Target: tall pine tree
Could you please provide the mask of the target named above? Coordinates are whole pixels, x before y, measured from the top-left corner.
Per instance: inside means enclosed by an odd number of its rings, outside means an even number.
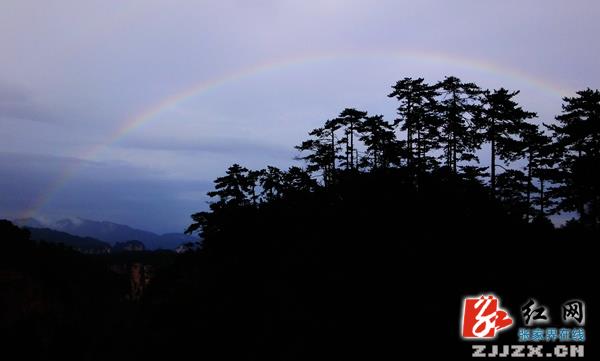
[[[360,139],[366,147],[367,156],[366,157],[366,163],[370,165],[372,169],[387,168],[391,161],[390,153],[393,151],[393,145],[395,140],[395,136],[392,125],[385,121],[381,115],[372,116],[366,117],[359,127]]]
[[[473,83],[465,83],[456,77],[450,75],[436,85],[439,94],[437,103],[440,120],[437,142],[443,153],[442,157],[445,161],[446,166],[456,174],[459,162],[478,160],[475,151],[481,146],[481,139],[478,135],[478,126],[477,122],[478,116],[481,112],[481,89]]]
[[[521,132],[524,128],[525,120],[535,117],[535,113],[524,111],[513,98],[520,92],[518,91],[511,92],[503,88],[489,92],[485,92],[484,101],[485,103],[481,125],[485,141],[489,142],[490,146],[490,187],[492,197],[495,197],[496,187],[496,163],[498,157],[506,163],[520,158],[521,154],[521,149],[520,140]]]
[[[355,136],[356,136],[361,123],[367,115],[367,112],[357,110],[353,108],[345,108],[340,114],[336,121],[343,129],[344,137],[339,143],[345,145],[345,157],[343,160],[343,165],[347,170],[352,169],[356,169],[358,161],[356,154],[357,150],[355,142]]]
[[[565,211],[577,211],[581,222],[598,230],[600,222],[600,178],[598,169],[600,169],[600,91],[589,89],[576,92],[577,96],[563,98],[562,114],[556,117],[558,124],[550,125],[560,158],[561,179],[562,183],[558,190],[558,195],[560,196],[559,209]]]
[[[437,94],[435,86],[432,86],[426,83],[423,78],[412,79],[408,77],[398,81],[393,87],[393,91],[387,96],[396,98],[399,103],[397,110],[398,118],[394,121],[394,125],[400,127],[400,130],[406,132],[407,166],[413,166],[422,167],[427,152],[431,149],[433,140],[438,127],[436,123],[437,118],[435,115],[436,103],[435,98]]]

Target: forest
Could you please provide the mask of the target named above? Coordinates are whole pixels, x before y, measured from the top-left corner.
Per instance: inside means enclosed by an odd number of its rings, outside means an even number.
[[[14,261],[7,268],[21,272],[42,294],[35,301],[53,305],[23,311],[2,325],[2,337],[15,340],[28,336],[27,343],[13,341],[36,359],[140,359],[277,360],[342,359],[351,357],[416,359],[470,356],[470,347],[458,339],[460,302],[463,296],[492,291],[517,304],[525,297],[538,297],[551,306],[570,296],[583,297],[592,309],[596,299],[591,286],[600,217],[600,90],[585,89],[563,99],[562,112],[553,119],[540,119],[517,102],[519,91],[503,89],[487,90],[452,76],[430,85],[422,78],[404,78],[393,85],[387,96],[397,102],[397,118],[392,120],[349,107],[308,133],[308,139],[296,146],[301,165],[284,170],[272,166],[256,171],[234,163],[215,181],[208,210],[195,213],[187,232],[201,234],[202,240],[160,267],[140,300],[123,300],[122,281],[106,270],[106,264],[88,256],[31,242],[14,226],[2,223],[2,238],[21,259],[47,259],[35,267]],[[52,261],[83,270],[57,274],[58,280],[47,280]],[[80,279],[88,273],[95,286]]]
[[[293,167],[286,171],[271,167],[256,171],[235,164],[227,170],[227,175],[215,180],[215,190],[208,195],[218,199],[210,205],[213,214],[225,207],[258,206],[285,197],[290,193],[334,189],[345,176],[363,174],[403,174],[406,182],[412,183],[417,193],[425,176],[436,174],[458,181],[478,183],[488,188],[490,199],[499,204],[512,216],[526,222],[541,221],[552,215],[575,212],[578,225],[598,230],[599,180],[596,170],[599,166],[600,144],[600,91],[589,89],[578,91],[576,96],[563,98],[562,112],[555,120],[539,121],[535,112],[524,110],[515,99],[519,92],[501,88],[493,91],[481,89],[475,83],[466,83],[455,77],[450,76],[432,86],[422,79],[405,78],[397,82],[388,97],[398,100],[398,117],[391,122],[354,108],[346,108],[335,118],[325,121],[322,127],[309,131],[310,138],[295,148],[302,153],[298,158],[306,162],[306,167]],[[210,213],[198,213],[193,217],[196,222],[187,231],[193,232],[203,225],[203,220]],[[489,166],[479,166],[482,153],[488,157]]]

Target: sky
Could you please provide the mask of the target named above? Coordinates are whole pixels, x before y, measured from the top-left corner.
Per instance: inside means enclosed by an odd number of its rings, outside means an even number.
[[[518,100],[526,110],[538,112],[539,121],[550,122],[561,109],[561,98],[583,88],[600,88],[600,2],[593,0],[412,1],[264,0],[248,1],[136,0],[1,0],[0,5],[0,218],[34,217],[51,220],[69,216],[107,220],[157,232],[183,231],[190,223],[191,213],[207,209],[206,192],[231,163],[239,163],[251,168],[298,165],[294,148],[310,131],[349,106],[394,119],[396,103],[387,97],[391,86],[402,77],[422,77],[433,83],[451,74],[489,89],[503,87],[521,91]]]

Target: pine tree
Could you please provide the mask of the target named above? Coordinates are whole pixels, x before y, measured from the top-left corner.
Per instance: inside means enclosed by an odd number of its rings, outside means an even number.
[[[437,104],[440,120],[437,142],[438,146],[444,151],[441,158],[445,160],[446,165],[456,175],[459,162],[464,161],[478,161],[475,151],[481,146],[481,140],[477,133],[478,127],[477,120],[481,112],[481,89],[473,83],[464,83],[457,77],[450,76],[435,85],[439,94]]]
[[[524,157],[527,163],[525,167],[527,178],[527,190],[526,194],[528,209],[531,209],[532,204],[538,204],[540,208],[539,217],[546,217],[546,210],[551,203],[550,198],[551,193],[548,192],[547,183],[555,178],[556,171],[554,167],[555,163],[551,146],[551,138],[545,134],[538,125],[530,123],[524,123],[520,134],[523,146]],[[526,217],[528,221],[532,219],[532,214],[528,213]],[[537,199],[532,197],[533,191],[538,193]],[[538,188],[534,183],[534,178],[537,178]]]
[[[598,170],[600,166],[600,91],[589,89],[576,92],[577,96],[563,98],[562,114],[556,117],[558,124],[550,125],[555,141],[555,145],[560,158],[561,184],[556,193],[561,197],[558,208],[563,211],[577,211],[581,222],[597,229],[600,223],[600,178]]]
[[[437,94],[435,87],[425,83],[423,78],[411,79],[413,78],[404,78],[396,83],[393,87],[393,91],[387,96],[396,98],[400,104],[397,109],[398,118],[394,122],[394,126],[400,125],[400,130],[406,132],[407,164],[412,167],[416,163],[418,167],[421,167],[425,156],[430,149],[438,127],[436,123],[437,118],[435,114],[436,105],[435,98]]]
[[[225,176],[220,177],[215,180],[215,190],[207,193],[210,197],[218,197],[218,200],[210,206],[217,208],[228,206],[244,206],[256,203],[256,195],[255,190],[258,174],[254,172],[250,172],[247,168],[243,167],[238,164],[234,164],[228,168]]]
[[[283,174],[281,186],[283,196],[288,197],[298,194],[305,194],[309,192],[314,191],[318,186],[315,180],[311,178],[310,174],[305,171],[302,168],[295,166],[288,168],[288,171],[284,172]]]
[[[528,191],[527,176],[522,171],[515,169],[508,169],[497,177],[497,197],[507,213],[519,219],[526,219],[531,212],[530,209],[531,205],[527,198],[527,189]]]
[[[367,164],[371,166],[372,169],[387,168],[390,163],[390,153],[393,152],[392,148],[395,140],[395,136],[392,125],[385,121],[382,115],[368,116],[360,125],[359,130],[360,136],[359,140],[363,142],[366,147],[367,156],[365,158]]]
[[[330,170],[332,178],[335,176],[336,168],[336,162],[342,158],[338,154],[340,148],[337,141],[336,133],[341,127],[340,122],[336,119],[332,119],[326,121],[323,127],[324,134],[322,135],[325,137],[329,137],[330,155],[331,161]]]
[[[480,126],[483,130],[484,140],[490,143],[490,187],[492,197],[495,197],[496,185],[496,162],[498,157],[505,162],[514,161],[520,157],[522,153],[522,148],[520,140],[521,131],[524,129],[524,120],[536,117],[535,113],[524,111],[513,99],[520,91],[510,92],[503,88],[490,92],[485,92],[484,99],[485,104]]]
[[[336,128],[333,123],[328,122],[330,126],[312,130],[309,134],[312,138],[308,140],[303,141],[301,145],[295,147],[298,151],[308,153],[307,155],[296,158],[308,162],[307,170],[311,173],[321,172],[321,177],[326,185],[333,183],[337,153],[339,147],[335,139],[335,133]]]
[[[283,192],[282,186],[283,182],[284,172],[279,169],[278,167],[269,166],[262,171],[259,181],[260,185],[262,189],[262,197],[266,202],[271,201],[280,198]]]
[[[355,140],[354,140],[361,123],[367,115],[367,112],[357,110],[353,108],[346,108],[341,112],[339,116],[335,121],[341,128],[343,126],[344,138],[337,143],[344,145],[345,147],[345,157],[342,165],[348,170],[357,168],[357,162],[358,158],[356,156],[357,149],[355,146]]]

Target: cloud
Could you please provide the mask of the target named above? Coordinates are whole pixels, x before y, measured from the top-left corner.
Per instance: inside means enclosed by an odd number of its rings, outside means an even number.
[[[14,217],[22,211],[33,205],[37,200],[44,196],[44,191],[50,188],[52,184],[58,182],[65,169],[74,167],[82,162],[78,159],[45,155],[10,153],[0,153],[0,214],[10,214]]]
[[[258,1],[226,0],[215,2],[148,0],[106,0],[37,2],[29,0],[2,0],[0,10],[0,153],[0,212],[17,212],[36,200],[71,168],[75,169],[62,190],[45,208],[44,212],[134,222],[144,225],[181,225],[188,213],[204,205],[199,196],[211,187],[210,181],[235,161],[254,169],[270,164],[282,167],[293,164],[294,148],[308,132],[349,105],[394,119],[396,103],[385,96],[392,82],[404,76],[422,76],[431,82],[451,73],[486,87],[505,87],[523,90],[520,99],[525,109],[538,112],[542,121],[549,122],[560,109],[560,99],[511,77],[446,61],[444,56],[432,61],[399,59],[384,55],[409,50],[448,54],[476,61],[483,60],[573,89],[600,86],[599,49],[596,37],[600,32],[599,1],[568,2],[547,0],[482,2],[463,0],[450,1],[336,0],[313,1],[263,0]],[[229,80],[170,107],[113,143],[112,139],[126,123],[192,86],[229,76]],[[309,60],[316,54],[334,55],[322,61]],[[80,154],[95,158],[97,162],[81,161]],[[366,57],[335,57],[346,52]],[[298,59],[280,67],[281,59]],[[367,58],[380,50],[383,55]]]
[[[0,119],[12,119],[25,120],[42,121],[49,120],[51,113],[35,100],[31,92],[21,87],[4,83],[0,79]]]
[[[246,154],[251,153],[255,155],[271,158],[278,158],[283,157],[290,160],[290,145],[282,145],[269,142],[262,142],[236,138],[218,137],[212,137],[208,138],[204,137],[176,139],[165,137],[161,138],[145,137],[130,137],[125,140],[117,144],[122,147],[149,150],[159,150],[175,152],[207,153],[228,154]]]
[[[25,210],[44,200],[37,216],[56,218],[68,216],[78,216],[93,219],[117,221],[157,232],[180,231],[189,224],[189,215],[199,210],[205,209],[207,198],[203,195],[213,187],[211,182],[189,179],[174,180],[165,178],[159,173],[131,165],[87,161],[75,158],[30,154],[0,153],[0,218],[19,218]],[[70,169],[74,172],[64,173]]]

